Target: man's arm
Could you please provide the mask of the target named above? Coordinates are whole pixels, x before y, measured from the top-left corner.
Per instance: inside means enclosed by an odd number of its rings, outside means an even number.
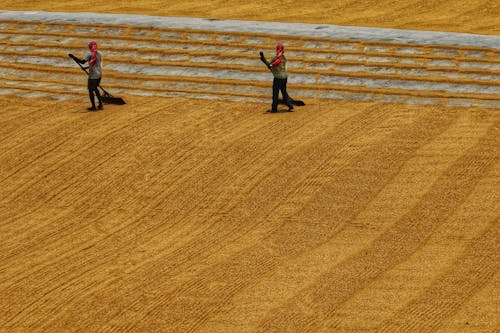
[[[266,59],[262,51],[259,52],[261,61],[270,69],[271,69],[271,65]]]
[[[68,55],[77,62],[81,64],[83,64],[87,62],[87,60],[85,59],[80,59],[73,55],[74,54],[69,53]]]

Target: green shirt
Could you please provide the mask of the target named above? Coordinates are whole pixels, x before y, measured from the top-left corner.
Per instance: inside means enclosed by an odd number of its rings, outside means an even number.
[[[282,64],[278,66],[274,66],[270,65],[277,59],[277,55],[269,62],[266,61],[269,66],[271,66],[271,70],[275,78],[283,79],[287,78],[286,63],[286,59],[285,55],[282,55],[281,60],[282,58]]]

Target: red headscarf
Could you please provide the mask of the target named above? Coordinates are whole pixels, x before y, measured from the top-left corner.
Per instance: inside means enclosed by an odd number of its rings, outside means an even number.
[[[89,63],[91,66],[94,65],[97,60],[97,43],[94,41],[90,41],[88,44],[88,46],[91,52],[91,58],[89,62]]]
[[[284,48],[283,44],[279,43],[278,43],[276,47],[276,59],[272,62],[272,66],[280,66],[282,63],[282,57],[284,53]]]

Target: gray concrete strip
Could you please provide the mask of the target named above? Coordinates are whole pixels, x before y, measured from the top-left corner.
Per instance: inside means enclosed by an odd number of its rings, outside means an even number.
[[[140,27],[167,28],[201,30],[208,30],[220,32],[231,32],[258,33],[305,37],[315,37],[329,39],[346,39],[372,41],[381,41],[418,44],[431,44],[438,45],[486,47],[500,50],[500,36],[460,33],[393,29],[343,26],[322,24],[289,23],[254,21],[224,20],[196,18],[149,16],[145,15],[82,13],[47,12],[35,11],[8,11],[2,10],[0,14],[0,20],[20,21],[33,22],[48,22],[87,24],[124,25]]]
[[[290,83],[313,84],[329,84],[349,86],[361,86],[373,88],[397,88],[412,91],[417,90],[440,91],[458,93],[500,94],[499,86],[467,83],[454,83],[438,82],[403,79],[397,77],[389,78],[353,77],[349,75],[320,73],[312,74],[295,73],[290,78]],[[179,65],[153,65],[145,63],[135,64],[116,61],[106,65],[106,68],[116,72],[128,74],[161,76],[207,78],[215,79],[248,80],[253,81],[268,82],[272,80],[271,74],[267,72],[250,72],[241,70],[197,67],[187,67]],[[37,56],[29,55],[25,56],[19,55],[14,56],[8,55],[0,55],[0,61],[49,66],[71,68],[73,64],[70,60],[63,58],[55,58],[43,55]],[[82,74],[75,68],[75,74]]]

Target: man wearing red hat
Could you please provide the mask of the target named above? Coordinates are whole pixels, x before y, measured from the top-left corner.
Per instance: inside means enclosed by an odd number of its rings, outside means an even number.
[[[272,72],[274,77],[273,82],[273,96],[272,107],[271,112],[275,113],[277,111],[279,91],[281,91],[285,104],[289,107],[288,111],[292,111],[293,107],[291,99],[288,94],[286,88],[288,75],[286,69],[286,58],[284,54],[284,47],[282,43],[278,43],[276,47],[276,55],[269,63],[265,58],[262,51],[260,53],[261,59],[267,66]]]
[[[69,54],[73,59],[82,64],[88,62],[89,65],[88,70],[88,88],[91,105],[87,110],[91,111],[102,110],[103,106],[101,96],[98,87],[99,87],[102,75],[102,54],[97,48],[97,44],[94,40],[88,43],[89,51],[86,55],[84,59],[79,59],[73,55]],[[97,96],[98,102],[98,109],[95,105],[94,94]]]

